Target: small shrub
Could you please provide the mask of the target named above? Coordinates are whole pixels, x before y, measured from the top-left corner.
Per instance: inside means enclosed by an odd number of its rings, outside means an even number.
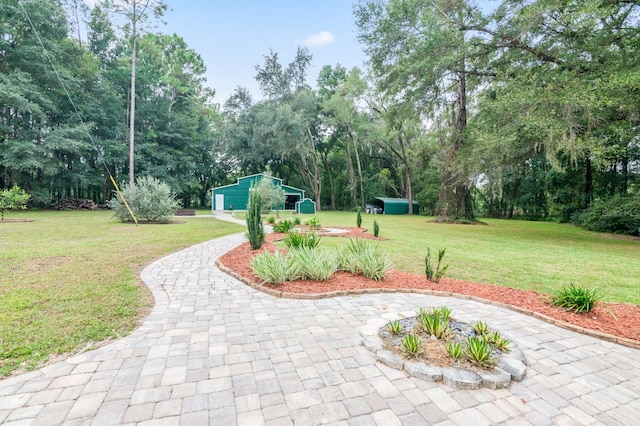
[[[503,352],[510,352],[511,341],[500,336],[499,338],[495,339],[493,343],[497,349],[498,349]]]
[[[292,220],[285,219],[274,224],[273,229],[274,233],[286,233],[290,231],[294,228],[294,224]]]
[[[25,210],[27,204],[31,197],[25,190],[16,185],[9,189],[0,190],[0,219],[4,220],[5,213],[10,210],[19,210],[17,209]]]
[[[554,294],[552,296],[552,304],[559,307],[564,308],[575,313],[589,312],[599,301],[602,297],[601,291],[597,289],[593,289],[587,288],[581,285],[576,285],[570,282],[570,285],[564,287]]]
[[[402,323],[398,320],[393,320],[395,321],[390,321],[386,326],[387,330],[392,334],[399,334],[403,331],[403,327]]]
[[[301,220],[300,217],[296,216],[294,219],[294,223],[295,225],[299,225],[301,224]]]
[[[402,341],[402,346],[406,354],[410,356],[416,356],[422,351],[421,346],[422,348],[422,343],[421,339],[417,336],[411,335],[407,335]]]
[[[450,357],[454,359],[454,360],[458,360],[462,358],[464,354],[464,351],[462,346],[460,342],[457,342],[451,341],[446,343],[445,347]]]
[[[469,337],[466,342],[465,354],[468,360],[477,366],[485,368],[490,367],[495,364],[495,360],[491,358],[493,351],[489,344],[485,341],[477,337]]]
[[[442,260],[445,254],[446,249],[442,247],[439,251],[437,264],[435,268],[432,261],[429,247],[427,250],[427,254],[425,258],[425,273],[428,280],[433,282],[438,283],[444,275],[449,266],[449,264],[442,266]]]
[[[288,232],[286,236],[283,238],[283,242],[288,249],[293,249],[306,247],[309,248],[315,248],[319,246],[320,242],[320,238],[317,234],[313,233],[307,233],[297,232]]]
[[[373,224],[373,233],[375,237],[378,237],[379,235],[379,230],[380,230],[378,222],[374,219]]]
[[[320,229],[321,227],[321,220],[319,217],[315,216],[306,221],[305,224],[311,228],[314,229]]]
[[[338,270],[338,263],[334,253],[324,250],[307,247],[301,247],[290,252],[298,268],[301,279],[309,279],[319,281],[325,281],[331,279],[332,275]]]
[[[361,274],[368,278],[378,281],[383,280],[387,272],[394,266],[388,257],[378,253],[373,245],[362,239],[352,239],[338,251],[337,256],[340,269],[347,271],[353,274]]]
[[[417,318],[420,325],[424,332],[430,335],[434,336],[438,339],[444,338],[450,335],[451,331],[449,327],[449,321],[438,313],[428,312],[421,308]]]
[[[262,279],[264,283],[276,284],[280,284],[284,282],[297,279],[299,275],[298,271],[298,267],[295,262],[290,256],[277,252],[271,254],[267,252],[262,252],[252,258],[252,268],[255,274]]]
[[[132,191],[127,184],[123,185],[121,191],[124,196],[136,219],[159,223],[167,223],[170,219],[181,206],[180,202],[176,198],[169,185],[153,177],[140,177],[136,179],[134,190]],[[116,218],[122,222],[132,222],[133,220],[126,206],[118,194],[116,196],[107,202],[108,206],[112,209]]]
[[[267,223],[271,224],[275,224],[276,220],[276,217],[273,215],[269,215],[267,218]]]
[[[488,334],[489,333],[489,329],[487,323],[482,321],[478,321],[471,325],[471,328],[475,331],[478,336],[483,336]]]
[[[362,223],[362,210],[359,206],[357,210],[357,216],[356,220],[357,228],[360,228]]]
[[[447,320],[449,320],[452,312],[450,308],[443,306],[444,307],[436,308],[432,308],[432,313],[437,314],[438,314]]]

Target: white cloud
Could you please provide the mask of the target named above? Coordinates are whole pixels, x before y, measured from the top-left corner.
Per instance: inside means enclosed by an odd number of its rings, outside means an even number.
[[[310,47],[317,46],[321,46],[335,42],[336,38],[333,34],[327,31],[323,31],[317,34],[313,34],[301,42],[304,45]]]

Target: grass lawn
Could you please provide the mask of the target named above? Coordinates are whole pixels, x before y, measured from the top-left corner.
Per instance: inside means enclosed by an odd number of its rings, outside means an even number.
[[[603,289],[605,301],[640,304],[640,239],[590,232],[574,226],[556,223],[485,219],[486,225],[448,225],[429,222],[430,218],[419,216],[363,215],[363,226],[372,234],[373,220],[377,220],[380,226],[380,236],[389,240],[379,242],[379,248],[389,253],[397,268],[406,272],[424,273],[424,258],[429,247],[435,259],[439,248],[446,248],[444,262],[450,265],[445,276],[457,279],[534,290],[545,293],[550,293],[572,282]],[[323,212],[318,214],[324,226],[356,226],[356,213]],[[324,238],[323,245],[341,244],[340,239]],[[302,223],[312,215],[300,215]]]
[[[55,355],[80,350],[100,341],[126,335],[139,324],[152,305],[151,294],[139,279],[139,273],[147,263],[164,255],[193,244],[244,230],[241,226],[208,218],[178,218],[185,223],[162,225],[139,225],[122,224],[111,218],[111,212],[28,212],[9,212],[6,219],[36,219],[32,222],[0,223],[0,339],[0,377],[16,370],[31,369]]]

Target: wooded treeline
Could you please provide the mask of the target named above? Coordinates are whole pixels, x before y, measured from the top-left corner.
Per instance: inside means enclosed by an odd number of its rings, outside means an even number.
[[[568,220],[594,203],[625,197],[638,197],[640,168],[640,6],[633,0],[506,0],[487,13],[466,0],[362,0],[354,6],[354,21],[368,60],[368,70],[346,69],[338,64],[325,65],[314,83],[307,78],[313,56],[305,49],[299,49],[291,63],[283,63],[276,52],[267,52],[255,71],[264,98],[256,101],[240,86],[220,109],[212,103],[212,90],[205,88],[203,60],[178,35],[168,36],[147,30],[138,37],[136,103],[136,175],[151,175],[169,183],[186,205],[207,205],[211,186],[227,183],[241,175],[266,171],[308,191],[322,209],[352,209],[374,196],[395,196],[419,201],[422,211],[454,219],[472,220],[478,215]],[[3,9],[0,45],[0,188],[17,184],[29,190],[42,206],[66,195],[103,202],[112,191],[101,164],[103,160],[119,182],[128,175],[128,102],[131,66],[130,27],[117,28],[107,7],[86,11],[88,34],[78,38],[73,23],[79,2],[47,0],[23,3],[72,96],[83,122],[75,114],[17,1],[0,0]]]

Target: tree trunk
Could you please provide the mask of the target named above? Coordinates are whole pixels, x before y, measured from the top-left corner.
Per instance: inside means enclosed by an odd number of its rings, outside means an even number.
[[[131,77],[130,110],[130,130],[129,165],[129,186],[131,191],[134,191],[135,176],[134,173],[134,135],[135,131],[134,127],[135,113],[135,108],[136,64],[136,21],[135,18],[132,22],[132,60]],[[135,15],[135,1],[134,3],[134,17]]]
[[[357,198],[355,178],[355,172],[353,166],[353,162],[350,150],[349,144],[346,144],[346,149],[348,160],[349,187],[351,193],[353,206],[355,208],[358,204]]]
[[[335,201],[335,189],[332,175],[332,171],[327,157],[329,155],[325,152],[323,155],[321,152],[321,158],[327,174],[329,183],[330,191],[330,210],[336,210]]]
[[[364,197],[363,180],[361,165],[360,159],[357,146],[356,140],[353,133],[351,128],[348,128],[348,134],[352,142],[354,149],[356,160],[358,173],[360,192],[360,207],[364,207],[365,203]]]

